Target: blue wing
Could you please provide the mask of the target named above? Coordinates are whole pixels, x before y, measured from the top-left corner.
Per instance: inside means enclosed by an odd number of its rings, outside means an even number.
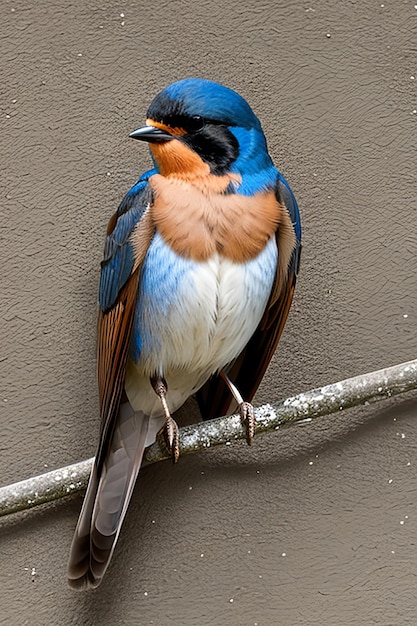
[[[154,233],[154,228],[149,210],[152,194],[148,179],[155,172],[151,171],[144,174],[126,195],[109,223],[102,264],[99,294],[99,302],[100,306],[98,323],[97,362],[98,383],[102,426],[99,449],[96,460],[99,468],[116,420],[123,391],[133,323],[137,300],[137,296],[141,265]],[[132,244],[132,233],[136,241],[141,240],[141,251]]]
[[[143,174],[122,200],[116,213],[110,221],[104,249],[104,256],[101,266],[101,274],[99,292],[99,302],[101,310],[105,312],[111,309],[117,302],[119,293],[131,275],[135,263],[134,250],[132,244],[129,239],[133,230],[140,222],[151,200],[151,190],[147,180],[155,172],[152,170]]]
[[[98,585],[110,559],[133,485],[128,481],[134,480],[139,468],[137,458],[130,458],[132,442],[138,436],[136,452],[142,450],[143,427],[118,416],[124,387],[125,375],[136,305],[141,266],[154,233],[154,228],[149,207],[151,195],[147,174],[143,176],[127,194],[109,224],[105,246],[100,285],[100,308],[98,318],[97,367],[101,420],[100,440],[83,506],[74,536],[69,565],[69,576],[72,586],[81,588],[86,585]],[[120,444],[116,452],[112,444],[113,435]],[[104,523],[106,530],[102,532]]]

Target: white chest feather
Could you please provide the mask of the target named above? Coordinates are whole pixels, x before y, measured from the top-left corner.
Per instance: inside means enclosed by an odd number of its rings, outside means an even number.
[[[278,253],[275,239],[271,238],[265,249],[255,259],[245,263],[234,263],[215,253],[208,261],[198,262],[180,258],[157,235],[151,245],[142,278],[137,311],[135,334],[140,334],[140,356],[134,368],[130,367],[130,375],[148,377],[156,373],[166,377],[171,397],[171,405],[178,406],[193,392],[201,386],[210,375],[237,357],[249,340],[262,318],[272,287],[276,270]],[[173,400],[178,392],[178,401]]]

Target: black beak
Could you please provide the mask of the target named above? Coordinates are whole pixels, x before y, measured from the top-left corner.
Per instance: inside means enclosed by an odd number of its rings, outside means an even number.
[[[167,141],[174,139],[174,137],[167,132],[163,130],[153,126],[145,126],[138,129],[132,132],[129,136],[132,138],[149,142],[150,143],[159,143]]]

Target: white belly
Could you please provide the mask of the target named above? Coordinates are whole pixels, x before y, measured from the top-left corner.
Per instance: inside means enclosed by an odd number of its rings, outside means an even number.
[[[137,363],[130,362],[127,370],[126,391],[133,408],[156,415],[161,413],[160,404],[149,383],[149,377],[157,373],[166,379],[168,386],[168,403],[171,410],[175,410],[215,372],[224,367],[238,356],[249,340],[262,318],[274,279],[277,262],[277,243],[273,237],[265,249],[255,260],[242,264],[236,264],[216,254],[209,261],[200,263],[180,258],[169,249],[160,237],[156,236],[149,251],[142,279],[138,303],[137,322],[134,333],[141,333],[141,350]]]

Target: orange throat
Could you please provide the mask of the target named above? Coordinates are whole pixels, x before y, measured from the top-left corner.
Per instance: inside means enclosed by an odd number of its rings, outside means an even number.
[[[189,148],[183,143],[175,139],[160,143],[151,143],[150,146],[151,151],[162,175],[168,177],[172,176],[189,180],[195,177],[206,176],[210,174],[210,170],[209,165],[202,160],[198,154]]]

